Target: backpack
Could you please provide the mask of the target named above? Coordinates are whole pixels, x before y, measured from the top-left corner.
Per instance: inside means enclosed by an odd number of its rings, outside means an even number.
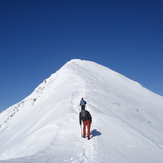
[[[83,121],[91,119],[89,117],[89,112],[85,110],[82,110],[81,113],[81,118]]]

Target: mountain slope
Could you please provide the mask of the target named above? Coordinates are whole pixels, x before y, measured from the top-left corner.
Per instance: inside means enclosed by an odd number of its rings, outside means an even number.
[[[93,162],[143,162],[162,162],[163,160],[163,109],[163,98],[146,89],[139,84],[101,65],[88,61],[84,61],[75,59],[68,62],[59,70],[53,74],[35,89],[33,93],[19,103],[12,106],[2,113],[0,115],[0,159],[4,162]],[[79,111],[79,101],[82,96],[87,100],[87,108],[91,113],[93,118],[92,129],[92,140],[81,139],[81,129],[79,125],[78,115]]]

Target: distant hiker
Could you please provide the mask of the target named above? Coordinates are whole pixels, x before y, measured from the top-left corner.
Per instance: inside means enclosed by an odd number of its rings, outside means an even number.
[[[81,125],[83,121],[83,132],[82,137],[85,138],[86,136],[86,126],[87,128],[87,136],[89,141],[90,137],[90,130],[92,121],[92,117],[89,111],[85,110],[85,108],[82,108],[81,112],[79,114],[79,121],[80,125]]]
[[[81,98],[80,102],[81,110],[84,109],[85,109],[85,105],[87,104],[85,100],[82,98]]]

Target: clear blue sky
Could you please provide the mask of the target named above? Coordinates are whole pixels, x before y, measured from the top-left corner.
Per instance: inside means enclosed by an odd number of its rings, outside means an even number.
[[[20,101],[27,96],[45,79],[55,72],[68,61],[75,58],[93,61],[108,67],[115,71],[124,75],[129,78],[138,82],[148,89],[162,96],[163,96],[163,0],[86,0],[0,0],[0,7],[0,88],[0,112],[12,105]]]

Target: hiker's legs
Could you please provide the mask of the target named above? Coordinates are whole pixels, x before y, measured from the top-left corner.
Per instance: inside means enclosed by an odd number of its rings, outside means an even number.
[[[87,128],[87,134],[88,138],[90,138],[90,131],[91,121],[89,120],[87,120],[83,122],[83,136],[85,136],[86,134],[86,126]]]
[[[90,120],[88,120],[87,125],[87,133],[89,139],[90,137],[90,130],[91,124]]]
[[[83,136],[87,135],[86,134],[86,121],[84,121],[83,124]]]
[[[81,110],[85,109],[85,105],[82,105],[81,108]]]

